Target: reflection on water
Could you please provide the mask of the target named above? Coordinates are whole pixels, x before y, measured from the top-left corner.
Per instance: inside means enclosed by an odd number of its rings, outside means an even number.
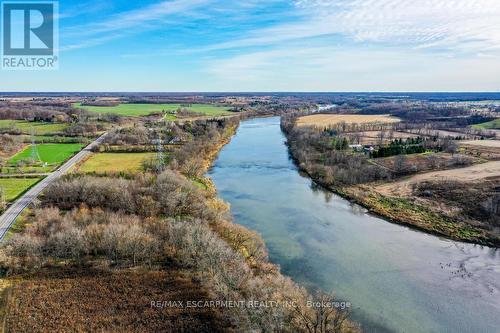
[[[299,173],[288,155],[277,117],[245,121],[231,143],[224,148],[209,175],[214,181],[223,199],[230,203],[236,222],[261,233],[269,249],[271,260],[281,266],[283,272],[306,286],[334,292],[338,298],[349,301],[353,304],[353,317],[369,332],[498,332],[500,313],[500,251],[486,247],[445,240],[390,223],[366,214],[365,210],[313,184],[310,180]]]

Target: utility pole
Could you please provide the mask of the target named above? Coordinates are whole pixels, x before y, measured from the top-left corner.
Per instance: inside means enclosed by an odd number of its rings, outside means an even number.
[[[38,162],[36,161],[41,161],[41,159],[38,152],[35,136],[35,131],[33,127],[31,127],[31,156],[30,158],[33,163]]]
[[[160,173],[164,170],[165,165],[164,164],[164,149],[162,140],[161,136],[161,132],[158,133],[157,146],[157,164],[156,169],[157,167],[157,172]]]

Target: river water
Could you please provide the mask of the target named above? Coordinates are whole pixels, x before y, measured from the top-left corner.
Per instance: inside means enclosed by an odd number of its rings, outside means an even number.
[[[390,223],[366,213],[364,209],[314,185],[310,179],[301,175],[289,157],[284,137],[279,126],[279,117],[245,120],[230,144],[224,147],[209,174],[217,186],[220,196],[230,204],[236,222],[260,233],[267,244],[271,261],[280,265],[283,273],[309,288],[319,288],[332,293],[338,298],[352,303],[353,319],[359,323],[366,332],[500,332],[500,250],[447,240]]]

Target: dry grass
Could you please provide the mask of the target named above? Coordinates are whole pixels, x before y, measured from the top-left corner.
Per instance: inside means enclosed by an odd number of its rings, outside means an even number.
[[[395,196],[407,196],[411,195],[413,186],[414,184],[425,181],[431,181],[454,180],[465,182],[492,179],[500,177],[500,161],[495,161],[486,163],[473,165],[469,167],[449,170],[430,172],[422,174],[418,174],[403,180],[391,183],[380,185],[375,187],[376,191],[384,195]]]
[[[455,166],[452,165],[453,159],[453,155],[448,153],[439,153],[428,153],[405,155],[406,162],[405,162],[407,170],[413,172],[424,172],[442,170],[449,169]],[[393,172],[397,172],[394,168],[395,164],[396,156],[380,158],[372,160],[372,163],[374,163],[392,171]],[[473,163],[478,163],[482,160],[472,157],[466,157]]]
[[[354,133],[350,134],[354,137],[359,136],[360,140],[359,144],[366,145],[370,145],[379,144],[380,140],[381,132],[379,131],[364,131],[359,133],[358,131],[359,135],[355,135]],[[397,139],[401,139],[416,138],[420,136],[418,135],[409,133],[401,132],[396,131],[392,132],[392,138],[389,131],[384,131],[383,144],[389,144],[392,140]]]
[[[500,148],[500,140],[473,140],[469,141],[465,141],[459,142],[464,145],[468,145],[484,147],[496,148]]]
[[[492,161],[493,160],[500,160],[500,141],[494,140],[473,140],[471,141],[459,141],[459,146],[460,144],[461,149],[465,154]]]
[[[315,114],[298,118],[297,125],[302,126],[308,126],[323,127],[323,128],[338,124],[343,122],[352,124],[356,123],[360,124],[365,123],[395,123],[400,122],[400,119],[389,115],[355,115],[349,114],[345,115],[333,114]]]
[[[209,300],[207,293],[197,284],[180,272],[136,272],[130,271],[115,273],[83,270],[79,272],[63,272],[59,271],[27,278],[15,284],[10,291],[7,303],[5,323],[5,332],[190,332],[225,332],[227,327],[215,310],[207,308],[155,308],[151,306],[151,301],[176,301]]]

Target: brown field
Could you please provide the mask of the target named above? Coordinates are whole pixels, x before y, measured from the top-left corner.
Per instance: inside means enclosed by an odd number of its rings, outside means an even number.
[[[500,160],[500,141],[496,140],[474,140],[470,141],[459,141],[460,149],[462,152],[468,155],[477,157],[485,159],[492,161],[493,160]]]
[[[428,153],[405,155],[407,168],[408,172],[416,173],[417,172],[424,172],[448,169],[454,167],[452,164],[454,156],[452,154],[439,152],[441,153]],[[395,172],[394,168],[396,156],[380,158],[372,160],[372,163],[379,165],[394,172]],[[481,159],[470,156],[465,157],[471,164],[481,162]]]
[[[359,137],[360,139],[359,144],[366,145],[375,145],[380,143],[380,131],[363,131],[365,132],[350,133],[346,135],[353,138]],[[418,135],[410,133],[393,131],[392,134],[392,139],[397,139],[402,138],[400,139],[414,138],[418,137]],[[391,141],[391,139],[389,131],[385,131],[384,139],[382,144],[389,144]],[[358,144],[358,142],[353,142],[354,144]]]
[[[468,145],[484,147],[499,148],[500,148],[500,140],[472,140],[470,141],[461,141],[460,143],[464,145]]]
[[[400,122],[400,119],[389,115],[356,115],[322,114],[315,114],[298,118],[297,123],[300,126],[305,126],[326,127],[344,122],[347,123],[393,123]]]
[[[440,171],[431,172],[415,175],[406,179],[386,184],[376,186],[375,190],[383,195],[394,196],[398,196],[403,195],[408,196],[411,194],[413,185],[414,184],[424,181],[429,181],[452,180],[464,182],[473,181],[494,179],[500,177],[500,161],[494,161],[485,163],[473,165],[469,167],[463,168]]]
[[[24,143],[20,145],[18,149],[12,152],[7,153],[2,150],[2,147],[0,147],[0,157],[7,159],[11,158],[12,157],[23,150],[29,145]]]
[[[155,308],[150,305],[154,301],[176,301],[209,300],[208,294],[196,283],[192,279],[177,271],[169,272],[136,272],[130,271],[115,273],[80,270],[80,272],[56,272],[25,278],[18,282],[14,281],[14,285],[7,293],[4,323],[4,332],[189,332],[225,332],[229,327],[225,324],[216,310],[208,308],[177,308],[173,307]]]
[[[432,137],[436,136],[440,138],[445,138],[452,137],[450,138],[462,137],[468,140],[470,140],[479,139],[480,137],[451,130],[442,130],[426,129],[423,129],[419,130],[409,130],[405,132],[421,135],[419,136],[425,136]]]

